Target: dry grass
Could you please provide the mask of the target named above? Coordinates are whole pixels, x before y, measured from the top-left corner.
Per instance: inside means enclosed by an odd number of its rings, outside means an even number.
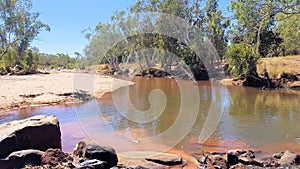
[[[277,77],[284,73],[288,73],[295,74],[295,75],[300,74],[300,55],[296,55],[292,56],[279,57],[267,58],[263,58],[258,61],[257,68],[259,74],[261,74],[262,73],[264,68],[266,68],[268,73],[270,77]]]

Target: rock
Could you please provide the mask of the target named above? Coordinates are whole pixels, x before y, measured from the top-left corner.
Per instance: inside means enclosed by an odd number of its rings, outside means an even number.
[[[256,166],[263,167],[263,164],[260,162],[251,158],[243,157],[239,157],[239,162],[245,165],[252,165]]]
[[[82,168],[86,169],[84,168],[91,169],[102,169],[105,163],[105,162],[97,160],[98,159],[94,159],[90,160],[87,160],[81,163],[80,165],[81,166],[76,168]]]
[[[14,121],[0,125],[0,159],[6,157],[10,154],[15,151],[30,149],[34,149],[38,150],[45,151],[50,148],[61,148],[61,134],[58,119],[54,116],[36,116],[26,119],[22,120]]]
[[[227,167],[227,162],[225,158],[222,157],[224,156],[218,155],[213,155],[209,157],[211,160],[212,161],[212,165],[216,168],[220,168],[224,169],[222,168],[226,169]]]
[[[244,153],[240,154],[241,157],[254,158],[255,158],[255,156],[254,152],[250,150],[246,150]]]
[[[124,152],[119,154],[119,164],[117,165],[126,166],[127,168],[134,169],[145,169],[143,168],[152,169],[157,169],[174,168],[174,169],[178,167],[179,168],[183,168],[184,164],[173,166],[167,166],[163,164],[151,161],[145,160],[153,157],[153,159],[157,157],[162,152],[146,151],[131,151],[127,152]]]
[[[24,150],[11,153],[7,158],[0,160],[0,168],[3,169],[21,168],[28,164],[32,165],[33,166],[37,166],[41,164],[41,156],[42,156],[44,152],[43,151],[28,149],[30,150]]]
[[[73,162],[73,158],[67,154],[63,152],[61,151],[63,150],[57,149],[48,149],[42,156],[41,158],[42,164],[52,166],[57,166],[61,163]]]
[[[237,155],[231,154],[226,154],[225,158],[227,162],[228,165],[235,165],[239,163],[239,160]]]
[[[178,155],[165,153],[158,153],[153,156],[151,156],[144,158],[148,161],[149,161],[164,165],[168,165],[170,166],[175,165],[182,164],[182,157]]]
[[[295,165],[293,164],[299,165],[300,163],[300,156],[296,154],[289,151],[285,151],[283,155],[279,160],[279,164],[282,165]]]
[[[273,154],[273,158],[280,159],[284,154],[284,152],[279,152],[281,153],[277,153]]]
[[[201,156],[197,158],[198,162],[201,164],[205,164],[208,157],[206,156],[208,155],[201,155]]]
[[[241,149],[232,149],[234,150],[230,150],[226,153],[236,155],[238,156],[242,154],[246,153],[246,151]]]
[[[115,150],[111,147],[107,146],[104,146],[96,145],[94,142],[86,140],[84,141],[80,141],[76,146],[74,150],[73,154],[77,156],[82,157],[89,159],[95,159],[106,162],[104,165],[104,167],[106,167],[110,168],[117,165],[118,162],[118,158]]]

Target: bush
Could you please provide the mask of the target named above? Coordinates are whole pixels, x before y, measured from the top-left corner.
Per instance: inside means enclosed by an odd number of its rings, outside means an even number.
[[[256,54],[253,48],[245,44],[241,43],[239,44],[232,44],[229,48],[227,55],[227,56],[229,60],[229,69],[232,74],[237,77],[240,78],[245,75],[253,74],[257,75],[256,68],[256,64],[260,56]]]

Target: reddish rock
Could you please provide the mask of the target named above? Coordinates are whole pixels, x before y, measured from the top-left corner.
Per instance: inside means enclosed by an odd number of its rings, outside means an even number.
[[[62,150],[58,149],[48,149],[42,156],[41,158],[42,164],[52,166],[57,166],[61,163],[64,163],[71,162],[72,164],[73,158],[66,153],[62,152]]]

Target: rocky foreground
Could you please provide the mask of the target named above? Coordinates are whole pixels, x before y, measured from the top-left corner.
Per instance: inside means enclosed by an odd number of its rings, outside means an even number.
[[[53,116],[36,116],[24,120],[14,121],[0,125],[0,169],[24,168],[29,169],[43,169],[54,168],[59,169],[63,168],[108,169],[112,168],[115,169],[122,168],[127,169],[143,169],[147,168],[156,169],[172,168],[176,169],[183,168],[225,168],[250,168],[300,168],[300,155],[288,151],[275,154],[271,157],[267,157],[258,159],[253,151],[249,150],[232,150],[223,153],[205,152],[194,156],[196,163],[191,164],[190,159],[184,159],[181,155],[167,153],[143,151],[132,152],[128,152],[117,154],[115,150],[109,146],[98,145],[91,141],[85,140],[78,143],[72,153],[66,153],[61,150],[61,134],[58,119]]]

